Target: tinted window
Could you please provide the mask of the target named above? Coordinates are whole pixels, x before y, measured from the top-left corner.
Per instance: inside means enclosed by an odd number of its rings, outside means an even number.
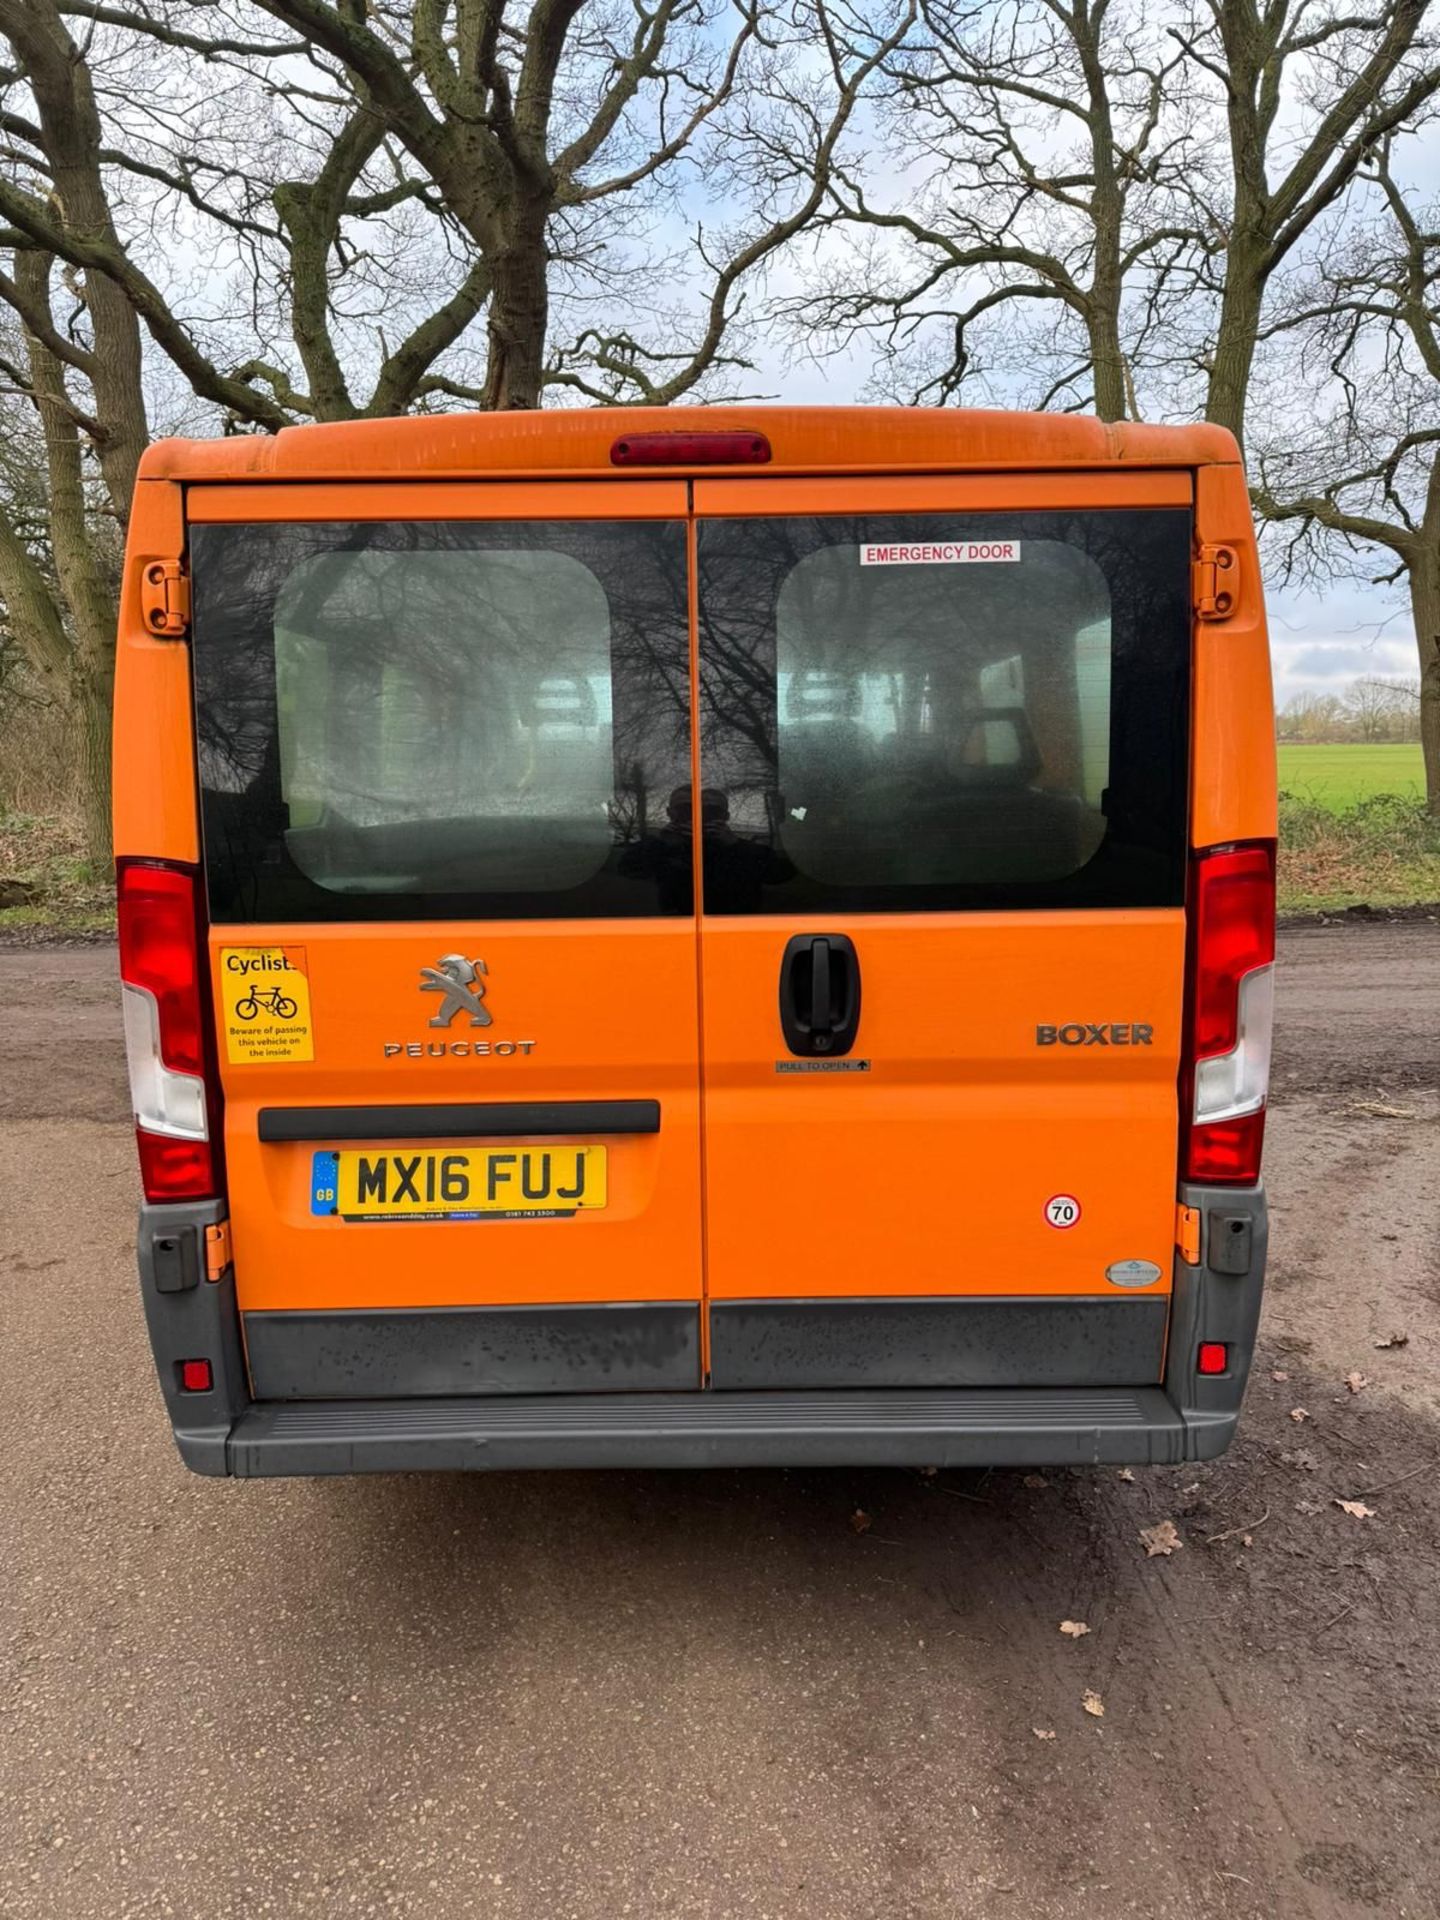
[[[194,530],[198,739],[212,910],[219,919],[393,918],[604,915],[691,911],[690,895],[670,870],[689,862],[689,720],[683,529],[656,525],[429,523],[355,526],[201,527]],[[664,873],[638,854],[663,826],[674,858]]]
[[[1159,904],[1181,899],[1185,821],[1189,518],[1184,513],[1115,512],[889,520],[814,519],[708,522],[701,529],[702,758],[707,793],[706,904],[708,911],[899,910],[1013,904]],[[743,899],[723,878],[739,846],[769,854],[770,871]]]

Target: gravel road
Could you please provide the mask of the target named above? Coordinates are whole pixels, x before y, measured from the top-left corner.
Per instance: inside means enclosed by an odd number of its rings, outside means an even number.
[[[485,1476],[242,1484],[191,1479],[174,1456],[145,1344],[133,1270],[134,1172],[110,948],[0,949],[0,1805],[0,1912],[9,1920],[401,1915],[434,1920],[911,1920],[1321,1920],[1356,1915],[1432,1920],[1440,1874],[1440,1375],[1440,934],[1433,925],[1305,929],[1282,936],[1282,1035],[1268,1169],[1277,1220],[1262,1352],[1238,1445],[1221,1463],[1175,1471],[946,1474],[859,1472]],[[1138,1531],[1170,1517],[1185,1543],[1171,1558],[1145,1559]],[[1362,1494],[1374,1517],[1353,1519],[1334,1502]]]

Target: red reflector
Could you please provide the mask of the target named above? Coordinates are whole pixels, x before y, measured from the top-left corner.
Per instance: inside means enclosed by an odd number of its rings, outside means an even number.
[[[1228,1349],[1224,1343],[1214,1342],[1203,1342],[1199,1345],[1197,1357],[1197,1373],[1204,1375],[1218,1375],[1226,1372],[1228,1364]]]
[[[764,434],[751,431],[688,431],[636,433],[622,436],[611,445],[611,463],[617,466],[671,466],[765,464],[773,458],[770,443]]]
[[[209,1359],[189,1359],[180,1362],[180,1373],[182,1390],[189,1392],[208,1392],[212,1389],[213,1381],[212,1367]]]

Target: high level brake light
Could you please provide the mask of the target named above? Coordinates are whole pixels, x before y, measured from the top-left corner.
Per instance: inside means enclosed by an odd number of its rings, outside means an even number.
[[[214,1084],[206,1049],[198,881],[188,869],[141,861],[125,861],[117,875],[118,924],[126,1048],[144,1191],[149,1202],[207,1198],[218,1192],[217,1158],[209,1136]]]
[[[1189,1108],[1182,1175],[1190,1181],[1253,1185],[1259,1178],[1272,1037],[1275,897],[1275,849],[1269,841],[1213,850],[1200,854],[1192,864],[1188,1026],[1182,1096]]]
[[[773,456],[770,444],[764,433],[747,430],[693,430],[628,433],[613,442],[610,458],[614,466],[692,466],[768,464]]]

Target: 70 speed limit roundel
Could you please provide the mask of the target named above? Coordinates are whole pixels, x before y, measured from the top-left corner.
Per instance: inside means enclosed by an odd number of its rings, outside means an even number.
[[[1047,1223],[1055,1229],[1067,1229],[1077,1224],[1081,1217],[1082,1210],[1078,1199],[1068,1194],[1057,1194],[1046,1201],[1044,1212]]]

